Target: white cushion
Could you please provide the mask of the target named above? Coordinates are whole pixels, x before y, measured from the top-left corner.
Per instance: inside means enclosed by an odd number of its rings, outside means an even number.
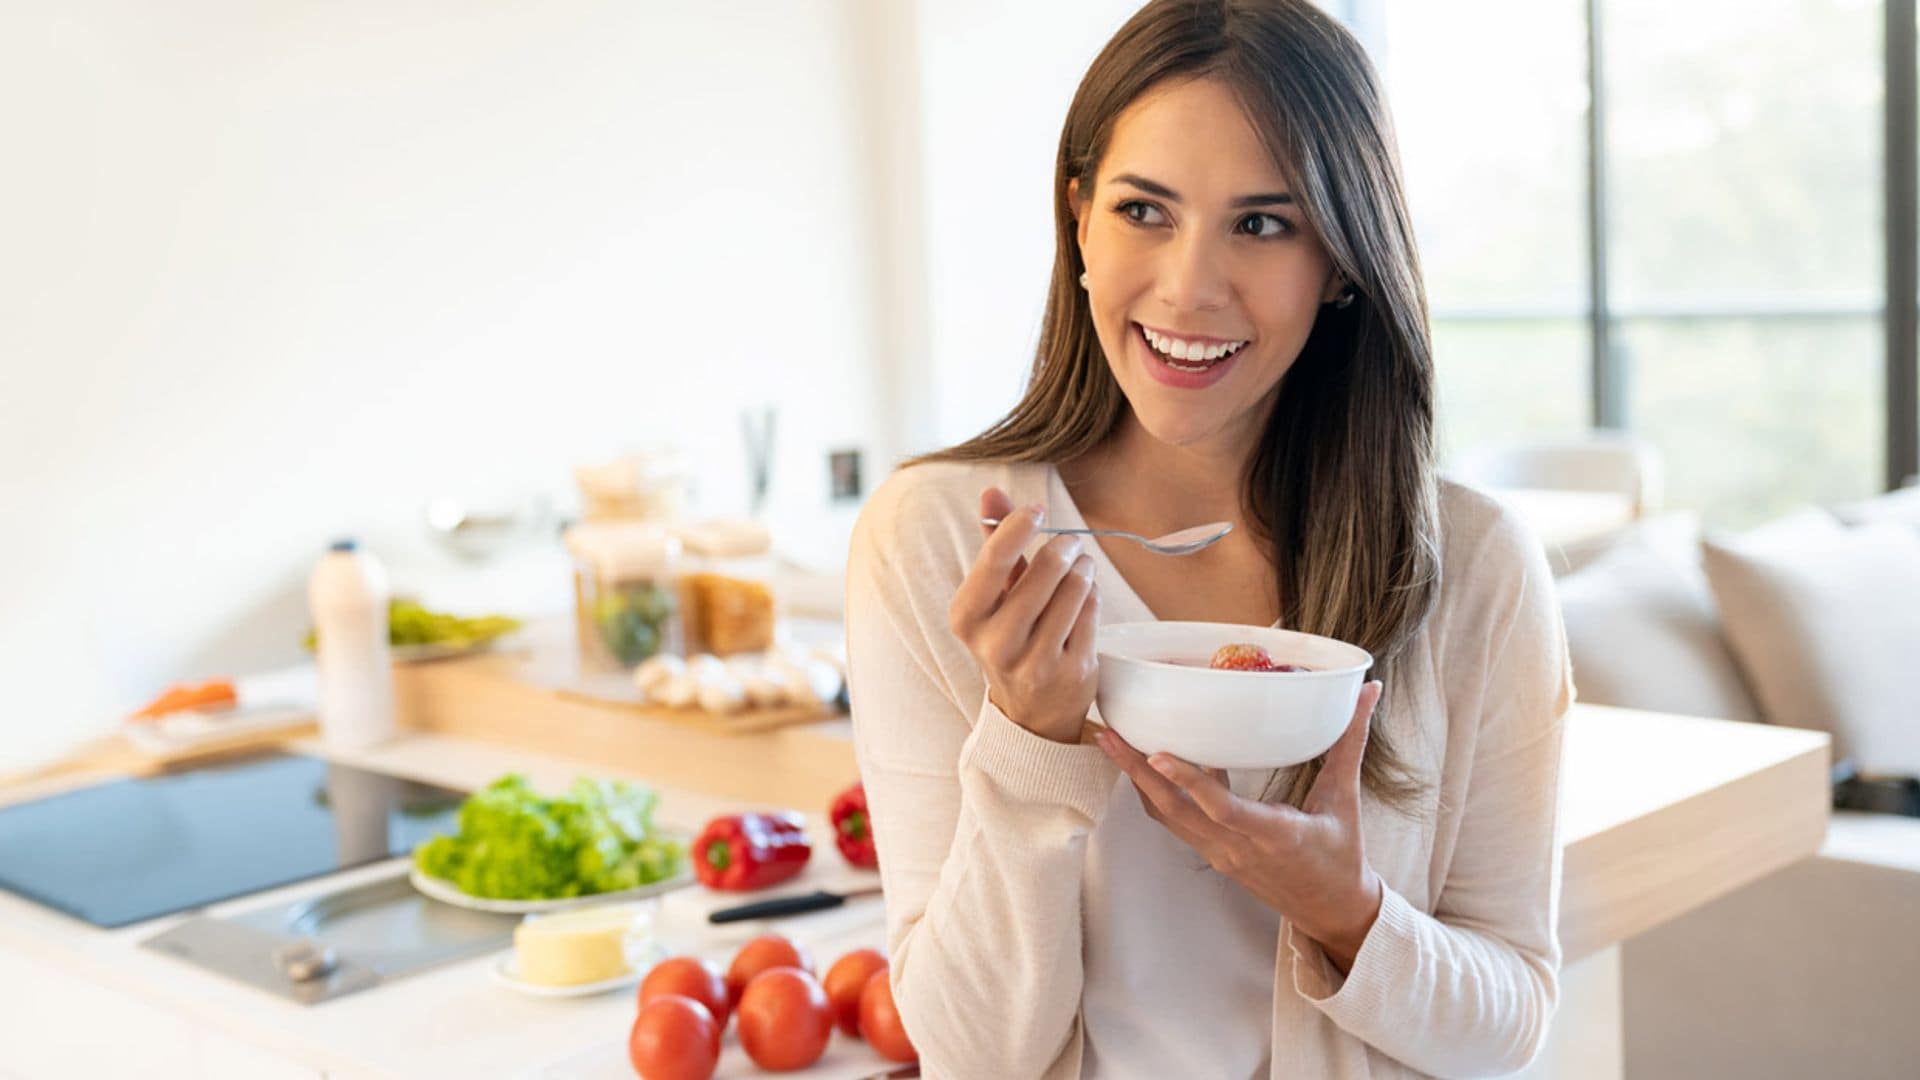
[[[1547,541],[1549,567],[1557,579],[1563,579],[1585,568],[1615,548],[1630,541],[1642,523],[1630,523],[1619,528],[1596,534],[1556,543]]]
[[[1834,760],[1850,758],[1866,772],[1920,773],[1920,534],[1905,526],[1880,524],[1847,529],[1823,511],[1807,510],[1741,535],[1709,535],[1702,546],[1706,570],[1729,643],[1768,721],[1828,731],[1834,738]]]
[[[1848,525],[1879,524],[1884,523],[1901,524],[1920,530],[1920,487],[1908,487],[1867,500],[1832,507],[1833,513],[1842,522]]]
[[[1615,538],[1611,546],[1557,583],[1579,699],[1590,703],[1745,721],[1759,720],[1759,711],[1724,641],[1708,583],[1698,561],[1698,518],[1693,514],[1676,512],[1639,522]]]

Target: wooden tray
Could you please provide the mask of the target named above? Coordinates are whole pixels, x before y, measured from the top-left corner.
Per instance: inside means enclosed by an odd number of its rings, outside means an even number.
[[[770,731],[794,725],[813,723],[836,718],[838,714],[829,707],[817,708],[787,706],[746,709],[732,714],[714,713],[694,707],[676,709],[644,702],[629,676],[618,673],[599,674],[535,669],[524,672],[529,681],[548,687],[564,698],[591,704],[608,705],[650,718],[694,727],[714,734],[749,734]]]
[[[516,681],[552,692],[568,702],[600,706],[609,706],[634,715],[696,729],[710,734],[745,735],[838,719],[841,715],[833,706],[752,708],[729,714],[714,713],[694,707],[677,709],[644,702],[629,673],[584,668],[574,643],[570,621],[542,620],[529,627],[526,640],[529,647],[511,658],[501,657]]]

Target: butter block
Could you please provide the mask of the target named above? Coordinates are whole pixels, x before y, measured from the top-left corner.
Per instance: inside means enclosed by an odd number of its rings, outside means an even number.
[[[634,905],[613,905],[575,910],[524,919],[513,932],[518,977],[524,982],[546,986],[570,986],[616,978],[629,972],[628,948],[630,936],[645,929],[642,911]]]

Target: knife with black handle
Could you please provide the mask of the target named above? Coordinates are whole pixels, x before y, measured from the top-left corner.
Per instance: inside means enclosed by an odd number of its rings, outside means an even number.
[[[841,906],[849,899],[881,894],[879,885],[840,893],[822,891],[762,901],[714,911],[707,916],[711,924],[722,924],[755,919],[776,917],[829,909]]]

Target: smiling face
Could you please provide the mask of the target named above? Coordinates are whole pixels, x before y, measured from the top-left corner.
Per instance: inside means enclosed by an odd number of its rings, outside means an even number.
[[[1141,428],[1164,444],[1238,455],[1249,454],[1284,376],[1301,351],[1322,305],[1338,296],[1343,284],[1273,159],[1226,84],[1201,77],[1155,87],[1120,113],[1090,193],[1070,183],[1095,330],[1109,365]]]

